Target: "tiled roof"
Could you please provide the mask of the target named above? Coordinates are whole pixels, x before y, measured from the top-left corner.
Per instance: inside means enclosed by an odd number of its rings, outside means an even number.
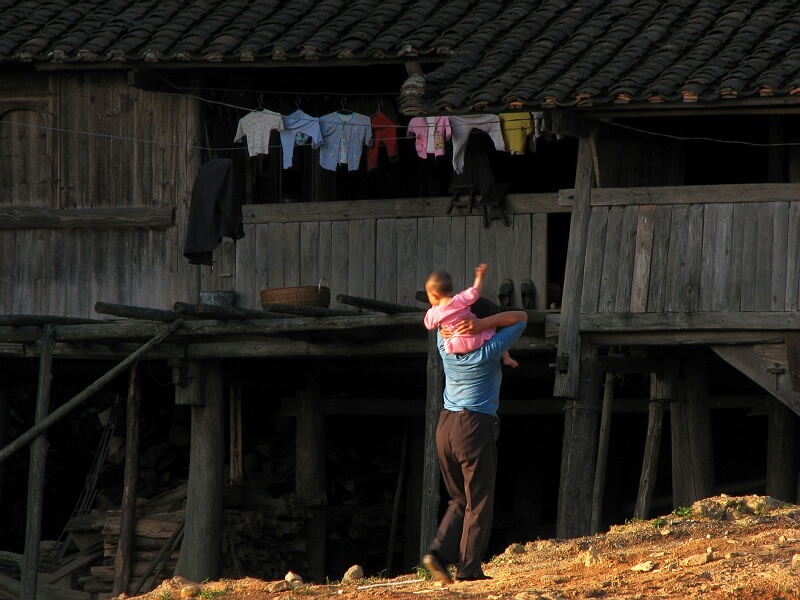
[[[488,111],[527,108],[699,102],[800,96],[800,2],[794,0],[197,0],[0,0],[0,65],[11,62],[108,65],[177,64],[181,65],[245,63],[268,66],[278,61],[327,61],[341,64],[414,59],[427,62],[429,72],[409,78],[401,93],[401,107],[407,114]]]

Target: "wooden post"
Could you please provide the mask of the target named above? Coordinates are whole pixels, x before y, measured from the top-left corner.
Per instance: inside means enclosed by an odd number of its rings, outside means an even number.
[[[614,393],[614,384],[615,376],[611,373],[606,373],[604,387],[604,391],[597,456],[594,480],[592,504],[591,525],[591,534],[599,531],[602,518],[603,498],[607,466],[608,452]]]
[[[554,397],[574,398],[578,397],[580,358],[580,311],[583,275],[591,208],[591,189],[593,182],[592,135],[580,135],[575,184],[575,197],[572,209],[561,311],[554,390]]]
[[[0,390],[0,448],[6,445],[8,437],[8,419],[10,412],[10,407],[9,398],[11,391],[3,386]],[[2,505],[4,483],[5,465],[0,462],[0,505]]]
[[[766,480],[766,494],[780,500],[793,503],[797,502],[797,469],[798,465],[797,452],[797,415],[783,403],[773,399],[769,406],[768,423],[768,438]]]
[[[711,496],[713,483],[713,459],[711,442],[710,411],[707,376],[705,370],[705,362],[695,355],[684,361],[684,379],[680,387],[679,402],[671,404],[673,508],[688,507],[696,501]]]
[[[45,466],[48,444],[46,434],[43,430],[33,441],[30,448],[30,460],[27,499],[26,532],[23,558],[21,568],[21,599],[36,598],[37,594],[39,551],[41,533],[42,505],[44,488]],[[52,378],[52,356],[55,343],[53,333],[54,329],[53,325],[45,325],[42,330],[35,423],[40,424],[49,412],[50,392]]]
[[[241,387],[231,385],[230,394],[229,419],[230,445],[230,467],[229,482],[232,484],[241,484],[244,476],[243,469],[243,443],[242,436]]]
[[[444,374],[442,364],[437,345],[437,333],[431,330],[428,334],[427,385],[427,393],[425,415],[425,426],[423,468],[423,489],[420,534],[420,551],[419,560],[426,553],[438,527],[438,520],[440,496],[440,479],[441,475],[436,448],[436,430],[440,413],[443,405]]]
[[[591,525],[593,479],[594,478],[600,406],[598,390],[599,386],[599,371],[597,367],[597,347],[583,340],[581,344],[579,393],[577,400],[567,400],[565,407],[565,418],[556,530],[556,537],[561,538],[579,537],[590,533]]]
[[[324,420],[321,409],[321,398],[318,375],[312,373],[307,379],[305,387],[297,391],[296,450],[296,475],[295,488],[298,500],[306,507],[306,521],[308,548],[309,574],[312,580],[318,583],[325,582],[326,540],[326,488]]]
[[[678,366],[675,360],[666,361],[663,374],[651,373],[650,401],[648,412],[648,425],[643,462],[634,514],[634,518],[643,520],[648,518],[656,481],[663,427],[663,419],[664,403],[670,401],[673,397],[677,379]]]
[[[224,439],[224,403],[222,377],[222,362],[218,360],[203,361],[203,367],[198,370],[203,379],[204,404],[191,406],[191,435],[190,458],[184,534],[177,566],[174,573],[196,582],[218,578],[220,565]]]
[[[115,575],[112,596],[117,596],[128,591],[130,579],[130,567],[135,535],[136,507],[136,489],[138,477],[139,435],[139,416],[141,400],[141,390],[137,375],[137,366],[133,365],[130,371],[126,415],[126,440],[124,482],[121,512],[120,530],[115,561]]]

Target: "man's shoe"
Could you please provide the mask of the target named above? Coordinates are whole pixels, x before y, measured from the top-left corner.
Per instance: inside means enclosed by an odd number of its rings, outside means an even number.
[[[435,554],[430,553],[423,556],[423,565],[432,575],[436,581],[445,584],[450,584],[454,582],[447,569]]]
[[[455,579],[457,582],[468,581],[492,580],[492,577],[488,576],[481,572],[468,577],[455,576],[457,577]]]

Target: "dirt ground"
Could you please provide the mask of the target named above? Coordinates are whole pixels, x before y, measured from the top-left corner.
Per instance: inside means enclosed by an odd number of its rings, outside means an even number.
[[[443,587],[426,578],[425,570],[392,579],[369,579],[311,586],[247,579],[206,582],[197,585],[175,578],[138,599],[165,600],[192,597],[238,600],[294,599],[407,600],[416,597],[435,599],[548,600],[581,598],[644,599],[783,600],[800,598],[800,507],[761,496],[729,497],[712,497],[654,520],[629,522],[593,536],[564,540],[539,540],[511,546],[483,566],[491,580],[457,583]]]

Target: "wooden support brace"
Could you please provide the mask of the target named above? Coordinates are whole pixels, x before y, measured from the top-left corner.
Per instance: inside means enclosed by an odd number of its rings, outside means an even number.
[[[201,304],[203,303],[194,304],[182,302],[176,302],[173,306],[173,310],[180,315],[184,315],[195,318],[223,320],[273,319],[285,316],[242,308],[217,305]]]
[[[184,316],[176,312],[144,307],[98,302],[95,305],[95,312],[121,317],[135,319],[165,322],[174,322],[175,320],[184,318]]]

